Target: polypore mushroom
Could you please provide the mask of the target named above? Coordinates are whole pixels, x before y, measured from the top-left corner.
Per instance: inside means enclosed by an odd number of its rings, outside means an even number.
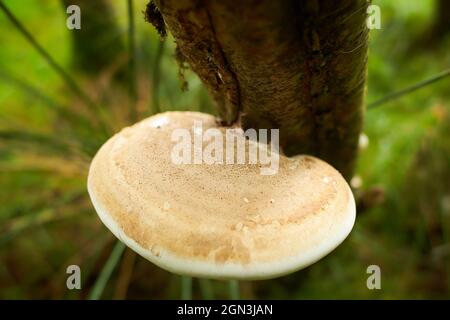
[[[291,158],[279,155],[278,173],[267,175],[261,174],[261,164],[175,164],[172,157],[174,143],[171,136],[175,129],[183,128],[196,135],[194,123],[201,121],[204,130],[215,127],[224,134],[225,128],[218,127],[213,116],[194,112],[170,112],[153,116],[119,132],[103,145],[91,164],[88,180],[88,190],[99,217],[114,235],[139,254],[160,267],[178,274],[217,279],[263,279],[277,277],[303,268],[317,261],[333,250],[347,237],[353,226],[355,218],[355,203],[351,190],[339,172],[323,161],[311,156],[298,156]],[[262,143],[249,140],[238,134],[237,141],[245,140],[246,147],[255,142],[260,148]]]

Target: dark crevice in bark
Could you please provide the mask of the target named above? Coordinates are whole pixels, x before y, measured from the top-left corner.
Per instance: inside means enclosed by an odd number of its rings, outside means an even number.
[[[228,110],[225,118],[221,119],[222,125],[232,125],[239,120],[238,117],[240,113],[240,103],[239,84],[237,78],[231,68],[228,62],[220,44],[217,38],[215,29],[208,7],[208,1],[203,0],[203,4],[206,10],[208,18],[208,22],[211,27],[211,29],[214,39],[218,46],[218,51],[220,51],[221,61],[223,59],[224,67],[229,73],[233,83],[235,83],[229,88],[225,90],[234,95],[234,100],[231,107],[234,110]],[[217,72],[216,77],[217,82],[223,84],[221,73]]]

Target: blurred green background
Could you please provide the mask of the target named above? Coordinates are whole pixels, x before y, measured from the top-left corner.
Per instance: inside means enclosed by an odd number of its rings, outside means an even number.
[[[77,84],[86,96],[75,93],[0,11],[0,298],[86,299],[97,281],[115,244],[114,236],[101,224],[91,205],[86,190],[86,177],[90,160],[100,145],[114,132],[124,126],[158,111],[173,110],[196,110],[214,113],[212,103],[198,78],[185,66],[179,66],[175,57],[175,45],[170,35],[163,42],[151,25],[144,21],[145,0],[132,0],[134,21],[134,47],[130,39],[128,1],[104,1],[109,7],[82,11],[82,31],[67,30],[65,5],[72,1],[2,0],[32,35]],[[450,77],[366,112],[364,129],[370,143],[360,154],[356,178],[352,180],[355,193],[365,201],[353,231],[345,243],[328,256],[312,266],[295,274],[270,281],[244,282],[240,284],[242,298],[306,299],[318,298],[333,299],[450,298]],[[370,102],[450,68],[450,31],[439,24],[437,0],[403,1],[373,0],[381,9],[382,29],[371,31],[367,98]],[[126,248],[100,294],[102,298],[126,299],[180,298],[180,278],[161,270]],[[228,298],[227,283],[221,281],[201,282],[194,280],[193,298],[211,297]],[[66,267],[72,264],[80,265],[82,272],[82,290],[67,290],[66,285]],[[382,274],[382,290],[368,290],[366,268],[372,264],[380,266]]]

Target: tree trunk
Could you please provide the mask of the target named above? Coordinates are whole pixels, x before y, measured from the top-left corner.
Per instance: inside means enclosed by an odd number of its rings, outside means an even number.
[[[450,1],[448,0],[438,0],[436,6],[435,15],[435,24],[434,31],[436,35],[436,36],[440,37],[450,32]]]
[[[81,30],[71,30],[73,45],[73,60],[75,67],[86,73],[93,75],[97,75],[109,68],[117,68],[114,78],[119,79],[125,78],[125,71],[123,67],[126,63],[126,59],[121,59],[125,51],[125,47],[121,40],[122,35],[110,1],[106,0],[63,0],[64,11],[70,5],[79,5],[81,12]]]
[[[244,0],[240,1],[226,0],[217,1],[197,0],[155,0],[156,4],[183,57],[206,85],[217,104],[222,121],[228,125],[238,124],[245,128],[280,128],[280,146],[287,155],[304,153],[315,155],[331,163],[347,178],[351,177],[357,152],[358,137],[362,127],[367,55],[368,30],[366,26],[366,9],[368,4],[366,0],[306,0],[302,1]]]

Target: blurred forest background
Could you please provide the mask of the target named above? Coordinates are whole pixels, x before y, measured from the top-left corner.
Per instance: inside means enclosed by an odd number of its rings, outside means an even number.
[[[143,19],[147,0],[121,1],[82,1],[91,5],[82,8],[82,30],[67,30],[65,6],[78,1],[2,0],[4,4],[67,74],[66,82],[0,10],[0,299],[15,298],[86,299],[97,283],[97,297],[120,299],[180,298],[180,278],[163,271],[127,249],[106,264],[117,241],[97,217],[86,193],[86,177],[90,160],[102,143],[114,132],[127,125],[156,112],[168,110],[195,110],[213,113],[212,103],[200,81],[186,66],[176,64],[174,40],[169,36],[163,42],[152,26]],[[364,132],[370,142],[359,156],[357,175],[352,182],[356,194],[373,194],[363,205],[369,207],[358,214],[354,230],[341,247],[314,265],[293,275],[273,280],[241,283],[241,298],[309,299],[366,298],[450,298],[450,77],[366,111]],[[450,10],[438,7],[439,1],[373,0],[381,9],[381,30],[371,30],[367,103],[372,102],[388,94],[436,75],[450,67]],[[194,281],[194,298],[210,297],[227,299],[227,282]],[[67,290],[66,285],[66,267],[72,264],[80,265],[82,272],[82,290]],[[368,290],[366,267],[379,264],[382,274],[382,290]]]

